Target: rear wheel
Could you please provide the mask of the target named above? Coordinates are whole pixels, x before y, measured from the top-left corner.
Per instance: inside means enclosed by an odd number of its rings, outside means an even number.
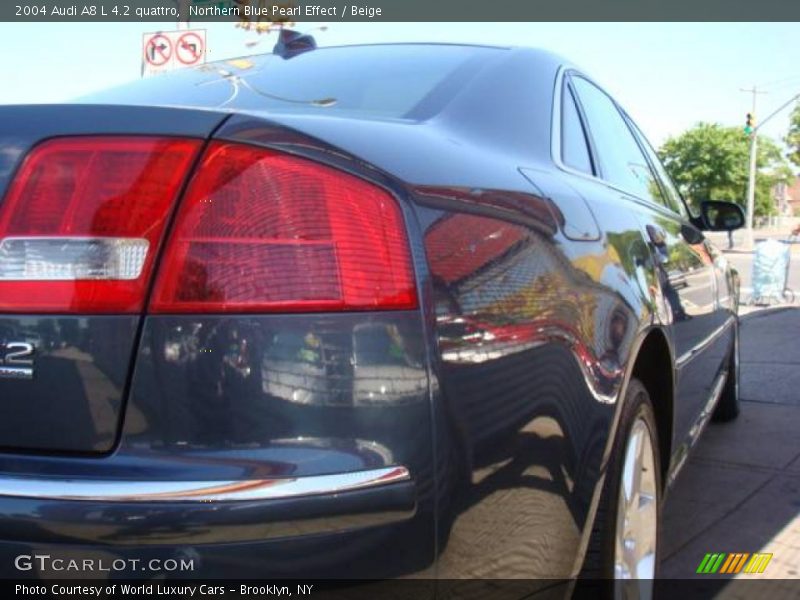
[[[652,583],[658,572],[661,489],[661,478],[657,431],[653,409],[647,390],[639,380],[634,378],[629,384],[608,470],[582,575],[587,578],[606,579],[600,596],[613,598],[648,597],[652,594]]]
[[[658,484],[656,480],[655,451],[649,423],[642,413],[634,421],[629,434],[622,466],[621,480],[618,493],[615,535],[614,568],[615,579],[653,579],[655,575],[657,552],[658,512],[657,508],[658,496]]]
[[[728,361],[728,371],[725,385],[713,414],[713,420],[720,422],[730,421],[734,419],[739,415],[740,409],[739,391],[740,369],[740,362],[739,325],[738,322],[734,325],[734,338]]]

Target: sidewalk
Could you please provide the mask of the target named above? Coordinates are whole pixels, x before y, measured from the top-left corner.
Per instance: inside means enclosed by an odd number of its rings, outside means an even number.
[[[692,578],[706,552],[772,552],[774,556],[761,578],[800,579],[800,341],[800,308],[762,311],[743,317],[741,335],[741,385],[742,411],[738,419],[730,424],[711,423],[667,498],[664,513],[664,533],[662,578]]]

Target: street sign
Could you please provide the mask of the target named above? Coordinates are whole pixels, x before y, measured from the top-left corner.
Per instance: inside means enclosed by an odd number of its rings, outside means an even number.
[[[142,40],[142,76],[146,77],[159,74],[181,68],[205,63],[207,50],[206,39],[206,30],[183,30],[164,32],[154,32],[144,34]]]
[[[199,63],[205,54],[205,41],[197,33],[190,31],[182,35],[178,40],[176,47],[176,56],[179,62],[184,65],[191,65]]]
[[[144,48],[144,58],[146,63],[152,67],[158,68],[164,66],[171,59],[172,51],[172,43],[170,39],[161,34],[154,34],[145,41]]]

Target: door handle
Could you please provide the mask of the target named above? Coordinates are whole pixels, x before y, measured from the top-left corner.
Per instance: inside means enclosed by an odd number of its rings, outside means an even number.
[[[648,234],[651,241],[656,247],[661,248],[666,247],[666,234],[662,228],[649,224],[646,227]]]

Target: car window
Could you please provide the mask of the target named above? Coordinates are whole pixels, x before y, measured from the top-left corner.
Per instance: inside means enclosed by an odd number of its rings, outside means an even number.
[[[191,106],[223,106],[229,109],[292,112],[312,112],[382,118],[423,119],[435,114],[458,94],[479,71],[505,51],[499,49],[457,45],[432,47],[424,44],[397,44],[399,45],[352,46],[321,48],[300,54],[288,60],[270,53],[211,63],[140,81],[94,94],[81,100],[92,103],[148,104]]]
[[[561,132],[561,157],[564,164],[572,168],[592,175],[593,170],[585,133],[572,91],[569,86],[565,84],[562,97]]]
[[[594,85],[583,78],[575,77],[573,81],[579,100],[584,110],[599,164],[599,175],[608,182],[638,197],[662,204],[666,204],[657,181],[642,151],[622,115],[611,98]]]
[[[629,118],[628,120],[641,144],[647,154],[656,173],[661,182],[667,206],[675,212],[687,218],[689,217],[687,210],[677,189],[660,160],[657,154],[636,124]]]

